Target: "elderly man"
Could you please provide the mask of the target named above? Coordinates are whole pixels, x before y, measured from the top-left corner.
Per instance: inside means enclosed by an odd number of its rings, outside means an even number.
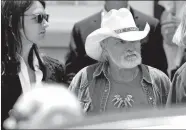
[[[184,63],[176,72],[173,79],[172,86],[170,90],[170,92],[168,98],[167,104],[175,104],[186,103],[186,63]],[[182,48],[186,48],[186,3],[184,7],[183,16],[180,25],[179,25],[173,38],[173,41],[174,43]],[[185,55],[186,57],[186,54]]]
[[[64,87],[60,85],[52,84],[39,84],[41,85],[36,85],[35,88],[25,94],[21,95],[11,111],[9,112],[10,116],[4,123],[4,127],[7,129],[59,129],[63,128],[63,126],[73,122],[74,121],[78,120],[79,122],[83,115],[82,110],[79,103],[74,95],[71,93]]]
[[[161,33],[161,29],[160,24],[158,20],[139,11],[135,9],[130,6],[128,0],[105,0],[105,4],[103,10],[96,13],[76,23],[73,28],[72,31],[70,42],[69,50],[65,64],[66,68],[67,80],[69,84],[76,73],[86,66],[91,65],[97,63],[97,60],[95,60],[86,55],[85,48],[85,41],[88,35],[94,31],[100,28],[104,15],[112,9],[116,9],[125,8],[131,11],[133,17],[136,24],[139,29],[143,29],[145,26],[146,22],[148,22],[150,26],[150,31],[148,35],[145,39],[141,42],[145,44],[142,45],[141,53],[142,57],[143,57],[142,62],[143,63],[161,70],[166,73],[167,73],[167,61],[165,53],[163,47],[163,41]]]
[[[79,71],[72,81],[69,88],[72,92],[76,94],[85,112],[92,113],[105,112],[123,110],[129,110],[130,108],[147,107],[151,107],[162,106],[166,103],[170,85],[171,84],[169,79],[164,73],[159,70],[149,66],[141,64],[141,45],[140,41],[148,35],[150,28],[147,22],[145,28],[142,32],[137,28],[132,15],[128,9],[123,8],[118,10],[112,10],[105,15],[101,24],[101,28],[91,33],[86,39],[85,48],[87,55],[96,60],[99,61],[98,63],[90,66],[88,66]]]

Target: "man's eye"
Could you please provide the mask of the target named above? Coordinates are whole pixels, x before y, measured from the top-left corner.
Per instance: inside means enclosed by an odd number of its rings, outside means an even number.
[[[127,42],[123,41],[118,41],[117,44],[125,44]]]

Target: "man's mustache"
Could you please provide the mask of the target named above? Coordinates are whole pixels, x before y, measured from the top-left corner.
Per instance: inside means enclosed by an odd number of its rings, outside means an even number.
[[[123,54],[125,54],[125,56],[131,55],[135,55],[139,56],[141,54],[136,51],[127,51]]]

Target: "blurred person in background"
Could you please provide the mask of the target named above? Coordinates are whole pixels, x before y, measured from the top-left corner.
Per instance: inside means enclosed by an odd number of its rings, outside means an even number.
[[[70,124],[77,121],[81,121],[82,118],[83,120],[83,115],[81,107],[78,101],[74,95],[68,91],[66,87],[64,85],[52,84],[37,84],[34,88],[25,94],[22,94],[17,101],[14,106],[10,113],[10,115],[8,119],[4,121],[4,127],[7,129],[62,129],[65,125]]]
[[[165,11],[162,13],[161,18],[161,26],[162,26],[161,30],[164,42],[164,44],[163,44],[167,59],[168,65],[167,71],[170,78],[172,79],[177,69],[186,61],[186,56],[184,59],[184,53],[186,53],[186,51],[184,48],[177,45],[172,42],[173,36],[181,20],[181,15],[184,9],[184,3],[186,3],[185,1],[159,1],[159,4],[165,8]]]
[[[168,98],[168,102],[167,103],[168,105],[173,104],[175,104],[186,103],[186,61],[176,72],[173,79],[172,84]],[[183,16],[180,25],[179,25],[173,38],[173,41],[174,43],[182,48],[186,49],[186,3],[184,6]],[[186,57],[186,54],[185,55]]]
[[[112,10],[103,16],[101,27],[90,34],[88,36],[85,43],[85,50],[88,56],[98,61],[98,63],[88,66],[79,71],[75,76],[72,81],[68,89],[73,92],[77,97],[81,104],[85,112],[93,114],[101,112],[105,112],[126,111],[137,108],[151,108],[162,107],[166,104],[170,86],[171,84],[170,79],[161,71],[155,68],[145,65],[141,63],[143,57],[141,55],[141,44],[146,44],[140,41],[145,38],[148,34],[150,30],[150,27],[148,23],[146,23],[144,30],[140,30],[136,25],[132,14],[127,8],[122,8],[118,10]],[[159,53],[158,51],[155,53]]]
[[[105,2],[104,9],[93,15],[80,21],[75,24],[72,30],[69,48],[69,51],[66,58],[66,64],[65,62],[66,69],[67,79],[69,83],[70,83],[75,74],[80,70],[86,66],[96,63],[97,63],[97,61],[91,58],[86,54],[84,46],[85,44],[86,37],[92,32],[99,28],[100,28],[102,20],[105,14],[111,10],[111,9],[115,9],[126,8],[130,10],[134,18],[135,22],[138,27],[138,28],[142,29],[145,27],[145,23],[148,22],[150,26],[150,32],[148,36],[141,42],[146,43],[142,45],[142,63],[152,66],[161,70],[165,73],[167,73],[167,66],[165,53],[163,47],[163,41],[161,33],[161,28],[158,20],[150,16],[144,14],[134,9],[128,4],[128,0],[119,0],[121,1],[113,0],[106,0]]]
[[[64,65],[59,62],[59,61],[49,57],[41,54],[38,49],[37,44],[43,40],[45,36],[46,30],[48,26],[48,21],[49,15],[45,11],[45,2],[41,0],[37,1],[27,0],[2,0],[1,3],[1,9],[2,7],[1,14],[1,39],[2,37],[1,46],[2,47],[1,54],[1,68],[2,66],[1,73],[1,93],[2,109],[1,123],[7,118],[9,110],[11,109],[17,99],[22,93],[24,94],[32,88],[32,84],[36,84],[42,82],[51,82],[64,83]]]

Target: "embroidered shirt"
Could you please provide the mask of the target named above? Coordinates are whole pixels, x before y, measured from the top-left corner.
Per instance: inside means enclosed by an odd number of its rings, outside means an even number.
[[[106,111],[106,107],[110,93],[111,85],[109,79],[107,75],[108,69],[108,63],[103,63],[99,62],[99,63],[92,65],[86,67],[79,71],[73,79],[69,87],[69,90],[73,92],[77,97],[81,104],[84,111],[88,113],[93,113],[98,111],[93,107],[97,107],[99,112],[104,112]],[[148,102],[148,104],[154,107],[160,107],[165,106],[167,99],[167,98],[171,84],[170,79],[164,73],[159,70],[152,67],[141,64],[139,67],[141,69],[142,75],[141,83],[144,94]],[[99,106],[98,107],[96,103],[99,102]]]
[[[106,106],[106,110],[109,111],[122,111],[127,110],[127,111],[134,108],[147,107],[149,107],[148,101],[145,94],[144,94],[141,83],[142,75],[141,71],[139,71],[137,75],[134,80],[133,80],[129,82],[123,82],[117,81],[111,76],[109,76],[111,86],[110,93],[108,98],[108,102]],[[131,101],[129,101],[132,106],[128,106],[130,105],[128,103],[127,106],[123,106],[122,108],[117,108],[119,102],[115,105],[113,104],[117,102],[115,100],[113,103],[113,100],[116,95],[120,95],[122,99],[126,101],[127,98],[128,100],[128,95],[131,95],[132,97],[131,99],[135,102],[133,102],[129,99]],[[125,105],[123,102],[122,105]]]

